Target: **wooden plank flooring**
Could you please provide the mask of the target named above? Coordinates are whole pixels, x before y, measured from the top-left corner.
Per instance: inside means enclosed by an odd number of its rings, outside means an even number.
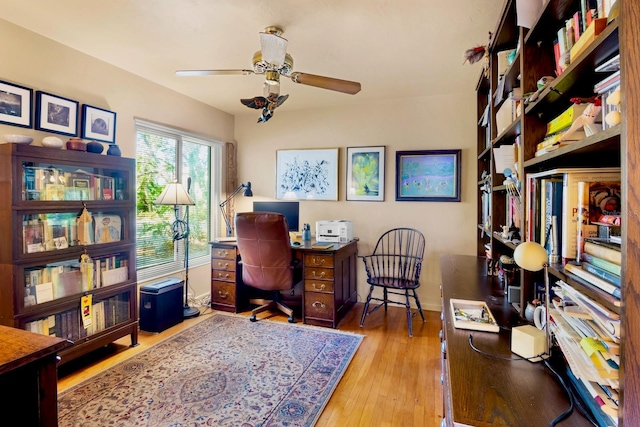
[[[437,334],[441,328],[440,313],[425,311],[426,323],[422,323],[418,315],[413,321],[414,338],[408,337],[404,307],[390,307],[387,314],[382,308],[368,317],[363,328],[358,327],[363,304],[357,304],[340,323],[339,330],[362,334],[366,336],[318,421],[316,427],[350,426],[421,427],[439,426],[442,418],[442,404],[440,380],[440,341]],[[128,336],[80,360],[71,362],[59,368],[58,390],[63,391],[179,332],[205,319],[213,313],[208,308],[200,317],[188,320],[159,334],[140,332],[139,346],[130,349]],[[273,313],[270,319],[286,322],[287,316]]]

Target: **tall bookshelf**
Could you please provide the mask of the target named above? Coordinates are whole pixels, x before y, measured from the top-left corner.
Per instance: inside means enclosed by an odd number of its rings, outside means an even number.
[[[496,104],[493,98],[502,75],[505,88],[521,87],[522,93],[535,92],[538,79],[543,76],[556,76],[553,44],[557,30],[581,5],[580,0],[549,0],[544,2],[541,10],[531,29],[517,27],[516,0],[506,0],[489,46],[489,68],[480,76],[477,86],[478,140],[478,227],[477,254],[484,257],[487,247],[494,261],[502,255],[512,255],[516,245],[498,235],[506,219],[504,175],[495,171],[494,148],[519,142],[517,173],[522,182],[522,204],[526,206],[525,175],[558,168],[618,166],[622,171],[622,296],[620,307],[605,293],[588,288],[564,272],[562,265],[551,265],[551,281],[560,278],[621,316],[622,327],[620,385],[622,393],[620,408],[620,425],[640,425],[640,364],[636,356],[640,343],[640,333],[636,319],[640,319],[640,253],[637,248],[640,244],[640,197],[634,189],[640,186],[640,154],[635,146],[640,139],[640,123],[634,119],[640,116],[640,42],[634,33],[640,26],[640,2],[629,0],[617,0],[618,14],[595,40],[570,64],[540,95],[537,101],[522,107],[522,114],[505,127],[497,129],[496,117],[502,103]],[[604,77],[594,72],[596,66],[620,52],[622,102],[622,124],[541,156],[535,157],[536,145],[544,138],[547,122],[570,106],[569,96],[587,97],[593,94],[593,85]],[[522,272],[520,304],[533,300],[534,281],[541,280],[541,275]],[[491,176],[489,223],[484,223],[483,204],[484,170]],[[511,66],[498,67],[500,54],[510,49],[518,49]],[[486,129],[480,123],[487,104],[489,107],[489,125]],[[523,230],[528,219],[525,212],[523,222],[517,225]]]
[[[135,160],[91,153],[31,146],[23,144],[0,144],[0,192],[3,202],[0,206],[0,228],[3,238],[0,242],[0,275],[2,279],[0,305],[0,324],[47,335],[53,335],[73,341],[73,345],[60,353],[62,364],[127,335],[131,335],[131,345],[137,345],[138,335],[137,296],[135,252]]]

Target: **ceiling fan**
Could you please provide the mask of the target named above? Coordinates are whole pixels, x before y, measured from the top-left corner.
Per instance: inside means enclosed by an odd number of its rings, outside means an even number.
[[[245,105],[255,109],[263,108],[263,115],[259,122],[267,121],[271,116],[275,108],[283,103],[289,95],[279,96],[280,76],[288,77],[292,82],[340,92],[353,95],[361,91],[361,84],[357,82],[293,71],[293,58],[286,52],[287,44],[287,39],[281,37],[283,30],[275,26],[270,26],[260,33],[261,50],[254,53],[252,61],[252,69],[200,70],[176,70],[176,76],[230,75],[244,75],[265,74],[264,96],[240,101]]]

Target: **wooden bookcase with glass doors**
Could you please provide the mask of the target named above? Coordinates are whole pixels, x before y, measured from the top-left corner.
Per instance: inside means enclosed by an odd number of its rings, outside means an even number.
[[[19,144],[0,144],[0,192],[3,202],[0,206],[0,233],[4,236],[0,241],[0,275],[3,279],[0,303],[0,324],[68,339],[75,344],[60,353],[62,364],[127,335],[131,335],[131,345],[137,345],[138,329],[135,253],[135,160],[126,158]]]
[[[639,154],[640,126],[635,118],[640,114],[640,42],[634,34],[640,26],[640,2],[629,0],[617,0],[615,18],[610,17],[605,29],[557,76],[553,45],[558,31],[581,7],[580,0],[543,0],[542,8],[531,29],[517,27],[516,0],[505,0],[501,16],[489,45],[489,66],[481,75],[476,86],[478,129],[477,136],[478,224],[477,255],[483,257],[490,255],[495,262],[503,255],[512,256],[517,244],[502,236],[502,226],[508,226],[509,211],[507,201],[509,194],[504,175],[495,169],[496,153],[500,147],[514,145],[514,169],[520,181],[522,211],[517,223],[524,241],[531,216],[527,209],[526,175],[562,168],[591,168],[620,167],[622,172],[622,299],[617,299],[565,272],[562,264],[552,264],[549,270],[551,283],[559,278],[620,316],[622,326],[620,387],[623,391],[619,414],[624,425],[640,425],[640,376],[637,358],[632,356],[640,344],[640,335],[632,325],[640,310],[640,301],[637,297],[640,274],[640,253],[636,250],[640,240],[640,200],[634,189],[640,186]],[[535,155],[537,144],[543,140],[547,131],[547,123],[569,107],[571,97],[590,97],[594,95],[594,85],[609,75],[596,72],[595,67],[620,54],[621,84],[621,111],[622,123],[543,155]],[[519,113],[510,123],[498,125],[498,112],[505,102],[494,100],[500,84],[504,86],[504,99],[515,88],[525,94],[538,90],[537,81],[544,76],[555,76],[550,85],[540,93],[537,100],[521,105]],[[542,281],[542,275],[522,272],[519,277],[521,287],[520,306],[534,298],[534,283]],[[505,52],[515,50],[512,63],[504,62]]]

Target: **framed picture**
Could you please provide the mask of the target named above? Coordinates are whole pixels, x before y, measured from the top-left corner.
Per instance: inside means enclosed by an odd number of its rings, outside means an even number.
[[[95,243],[107,243],[121,240],[122,221],[119,215],[107,215],[98,214],[94,215],[95,233]]]
[[[74,136],[78,136],[78,111],[79,103],[75,101],[40,91],[36,91],[36,130],[41,130],[64,135]]]
[[[396,201],[415,201],[460,202],[461,158],[461,149],[452,150],[436,150],[402,151],[396,152]]]
[[[81,134],[83,139],[87,139],[109,143],[115,143],[116,119],[116,114],[117,113],[84,104],[82,108],[82,130]]]
[[[346,188],[346,200],[351,201],[384,201],[385,175],[385,146],[375,146],[373,147],[347,147]]]
[[[32,127],[32,108],[33,90],[29,88],[2,81],[0,81],[0,123],[16,126],[30,128]]]
[[[276,175],[276,199],[284,199],[327,200],[338,200],[338,148],[326,149],[286,150],[277,150]]]

